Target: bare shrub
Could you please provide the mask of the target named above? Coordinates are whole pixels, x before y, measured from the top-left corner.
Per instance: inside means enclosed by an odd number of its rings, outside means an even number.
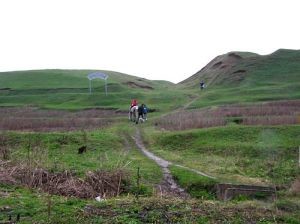
[[[260,116],[258,117],[248,117],[244,118],[242,124],[249,125],[273,125],[290,124],[296,124],[297,122],[297,117],[295,116]]]
[[[233,120],[229,118],[239,118],[240,123],[246,125],[273,125],[292,124],[296,124],[300,122],[300,100],[292,100],[290,101],[279,101],[256,104],[248,105],[239,105],[221,106],[217,108],[210,108],[188,111],[182,111],[165,116],[158,120],[158,126],[167,130],[182,130],[194,128],[200,128],[218,126],[222,126]]]
[[[5,119],[0,119],[0,128],[3,130],[26,130],[30,131],[34,130],[35,131],[68,130],[78,130],[84,128],[88,129],[90,128],[103,127],[109,125],[113,121],[109,119],[86,118],[66,118],[62,119],[56,118],[58,119],[36,118],[26,118],[28,119],[20,118],[16,118],[10,117]]]
[[[68,111],[50,110],[40,110],[35,108],[27,107],[21,108],[0,108],[0,130],[13,130],[36,131],[49,131],[70,130],[91,129],[100,127],[104,127],[109,125],[113,122],[112,118],[121,115],[113,110],[105,110],[95,109],[85,110],[73,112]]]
[[[183,130],[193,128],[201,128],[217,126],[222,126],[226,124],[226,122],[225,118],[220,117],[222,118],[215,117],[217,118],[199,116],[199,114],[195,113],[191,112],[193,113],[180,112],[180,113],[173,114],[165,117],[159,120],[159,126],[167,130]]]
[[[68,171],[57,173],[50,172],[41,168],[36,168],[32,169],[28,166],[22,165],[15,166],[11,164],[0,161],[0,182],[4,183],[22,185],[32,188],[37,188],[49,193],[58,195],[79,197],[80,198],[93,198],[97,196],[106,197],[112,197],[118,195],[126,190],[126,184],[128,181],[128,174],[123,170],[118,169],[110,171],[100,170],[93,172],[88,172],[86,178],[84,179],[77,178],[75,175]]]
[[[206,111],[210,113],[210,116],[223,116],[227,117],[250,116],[265,116],[269,115],[272,116],[291,115],[295,115],[295,114],[300,112],[300,100],[295,100],[293,101],[278,101],[258,104],[248,105],[238,105],[222,106],[217,108],[217,109],[208,110]]]
[[[32,107],[8,107],[6,108],[1,108],[0,113],[3,117],[10,117],[8,116],[17,117],[21,117],[26,118],[30,117],[39,118],[54,118],[61,117],[59,118],[68,117],[84,117],[103,118],[107,117],[116,116],[118,112],[112,109],[89,109],[77,111],[57,110],[45,110]]]
[[[125,187],[127,179],[128,174],[122,170],[118,169],[113,172],[104,170],[102,171],[99,170],[94,172],[88,172],[85,180],[97,193],[99,195],[108,197],[117,196],[121,193],[125,192]]]

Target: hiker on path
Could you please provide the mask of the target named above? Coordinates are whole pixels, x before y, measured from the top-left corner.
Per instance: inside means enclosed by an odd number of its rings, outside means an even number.
[[[143,113],[143,119],[146,120],[147,120],[147,116],[148,110],[147,106],[144,104]]]
[[[139,122],[140,118],[144,121],[144,116],[143,118],[145,105],[144,104],[140,104],[142,105],[138,107],[138,119],[137,119]]]
[[[205,87],[205,84],[203,80],[201,80],[200,84],[200,88],[202,91]]]

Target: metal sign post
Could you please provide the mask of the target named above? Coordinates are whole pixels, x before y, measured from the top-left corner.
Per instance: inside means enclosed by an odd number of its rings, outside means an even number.
[[[91,95],[91,80],[89,80],[89,92]]]
[[[107,97],[107,79],[109,76],[103,73],[99,72],[94,72],[89,74],[88,74],[87,78],[89,79],[89,92],[91,95],[92,89],[92,80],[97,78],[101,79],[105,81],[105,94]]]
[[[107,97],[107,79],[105,79],[105,93]]]

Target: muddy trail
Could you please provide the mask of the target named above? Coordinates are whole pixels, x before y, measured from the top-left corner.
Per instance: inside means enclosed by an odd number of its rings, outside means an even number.
[[[157,190],[161,195],[168,196],[173,196],[183,198],[188,198],[189,196],[184,190],[184,189],[177,185],[177,184],[173,178],[170,171],[168,167],[168,166],[172,163],[161,158],[156,156],[152,153],[147,150],[144,145],[141,136],[139,129],[137,127],[135,136],[133,138],[138,148],[142,151],[144,155],[153,160],[161,167],[163,174],[163,179],[159,185],[157,186]]]
[[[181,165],[175,164],[169,161],[163,159],[155,155],[151,152],[147,150],[143,143],[139,129],[137,127],[135,136],[133,138],[138,148],[142,151],[144,155],[153,160],[161,167],[163,174],[163,179],[162,181],[157,187],[158,192],[161,192],[161,194],[166,195],[170,195],[178,197],[185,198],[189,197],[189,196],[184,190],[184,189],[177,185],[168,167],[171,165],[177,166],[186,169],[199,175],[208,177],[209,178],[215,179],[215,178],[197,170],[192,169]]]

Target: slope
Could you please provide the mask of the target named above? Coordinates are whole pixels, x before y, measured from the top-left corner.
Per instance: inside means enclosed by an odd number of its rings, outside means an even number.
[[[89,85],[87,76],[92,70],[35,70],[33,71],[28,71],[6,72],[0,73],[0,106],[21,106],[28,105],[46,108],[69,109],[78,109],[96,107],[104,108],[127,109],[131,98],[135,98],[139,99],[141,103],[145,102],[157,108],[169,108],[169,102],[173,102],[176,95],[176,102],[182,102],[185,96],[178,96],[173,83],[165,81],[154,81],[125,74],[111,71],[101,71],[109,75],[108,82],[108,96],[105,96],[104,87],[104,82],[101,80],[93,80],[93,93],[89,95]]]
[[[283,99],[300,99],[300,50],[289,50],[281,49],[269,55],[263,56],[247,52],[231,52],[217,57],[210,62],[198,72],[178,85],[185,89],[192,89],[198,92],[200,80],[204,80],[207,86],[205,90],[201,92],[201,100],[196,101],[191,107],[201,107],[211,105],[217,105],[231,103],[265,101]]]

